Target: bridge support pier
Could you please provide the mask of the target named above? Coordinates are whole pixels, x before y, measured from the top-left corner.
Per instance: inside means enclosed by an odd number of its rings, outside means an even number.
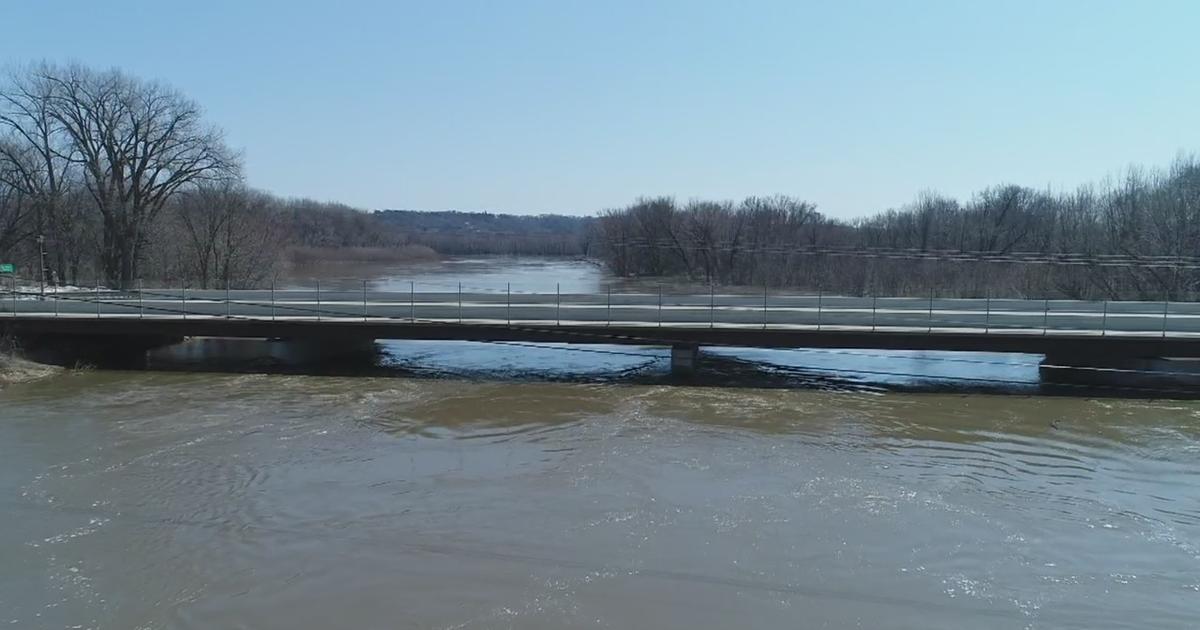
[[[674,376],[689,376],[695,373],[697,367],[699,356],[699,347],[696,345],[684,344],[676,344],[671,347],[671,371]]]
[[[1088,355],[1083,356],[1047,354],[1043,360],[1039,370],[1042,382],[1047,385],[1092,386],[1099,388],[1116,388],[1135,396],[1140,389],[1145,395],[1168,397],[1174,395],[1200,394],[1200,358],[1132,357]]]

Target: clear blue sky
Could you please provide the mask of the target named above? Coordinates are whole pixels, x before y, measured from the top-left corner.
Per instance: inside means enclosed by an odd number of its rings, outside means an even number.
[[[859,216],[905,203],[923,189],[961,196],[1002,181],[1057,189],[1099,179],[1134,163],[1163,166],[1179,152],[1200,151],[1199,2],[1066,0],[1015,1],[763,2],[638,1],[452,2],[202,0],[198,2],[10,0],[3,9],[0,61],[75,60],[167,81],[198,100],[244,156],[251,184],[280,194],[338,200],[368,208],[463,209],[588,213],[645,195],[737,199],[748,195],[783,193],[809,199],[834,216]]]

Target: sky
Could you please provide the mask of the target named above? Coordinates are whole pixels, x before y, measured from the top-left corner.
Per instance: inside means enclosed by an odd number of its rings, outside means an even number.
[[[623,1],[265,1],[1,0],[0,62],[10,66],[32,61],[78,62],[167,82],[198,101],[232,146],[242,151],[248,183],[276,194],[339,201],[360,207],[587,214],[649,196],[735,200],[754,195],[786,194],[814,202],[827,214],[847,219],[901,206],[925,190],[964,198],[987,186],[1010,182],[1058,191],[1112,175],[1131,165],[1163,166],[1181,153],[1200,151],[1199,2],[1074,0],[1006,1]]]

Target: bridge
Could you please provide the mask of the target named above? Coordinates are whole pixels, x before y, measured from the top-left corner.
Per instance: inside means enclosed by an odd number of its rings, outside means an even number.
[[[331,343],[399,339],[655,345],[672,347],[672,366],[683,373],[694,368],[700,346],[887,349],[1045,354],[1047,365],[1109,371],[1120,378],[1132,371],[1186,375],[1191,372],[1190,362],[1162,360],[1200,358],[1200,303],[1162,302],[866,297],[730,292],[698,294],[605,292],[593,293],[461,292],[376,291],[365,286],[359,291],[152,289],[124,292],[98,290],[45,294],[16,291],[0,294],[0,330],[26,340],[55,340],[61,345],[104,342],[106,347],[142,348],[189,336],[305,339]]]

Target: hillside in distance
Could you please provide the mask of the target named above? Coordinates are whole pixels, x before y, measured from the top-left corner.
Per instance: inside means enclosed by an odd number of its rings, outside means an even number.
[[[380,224],[404,234],[409,242],[428,246],[440,253],[449,255],[506,254],[581,256],[588,254],[588,235],[594,218],[554,214],[520,215],[484,212],[396,210],[378,210],[372,215]]]

